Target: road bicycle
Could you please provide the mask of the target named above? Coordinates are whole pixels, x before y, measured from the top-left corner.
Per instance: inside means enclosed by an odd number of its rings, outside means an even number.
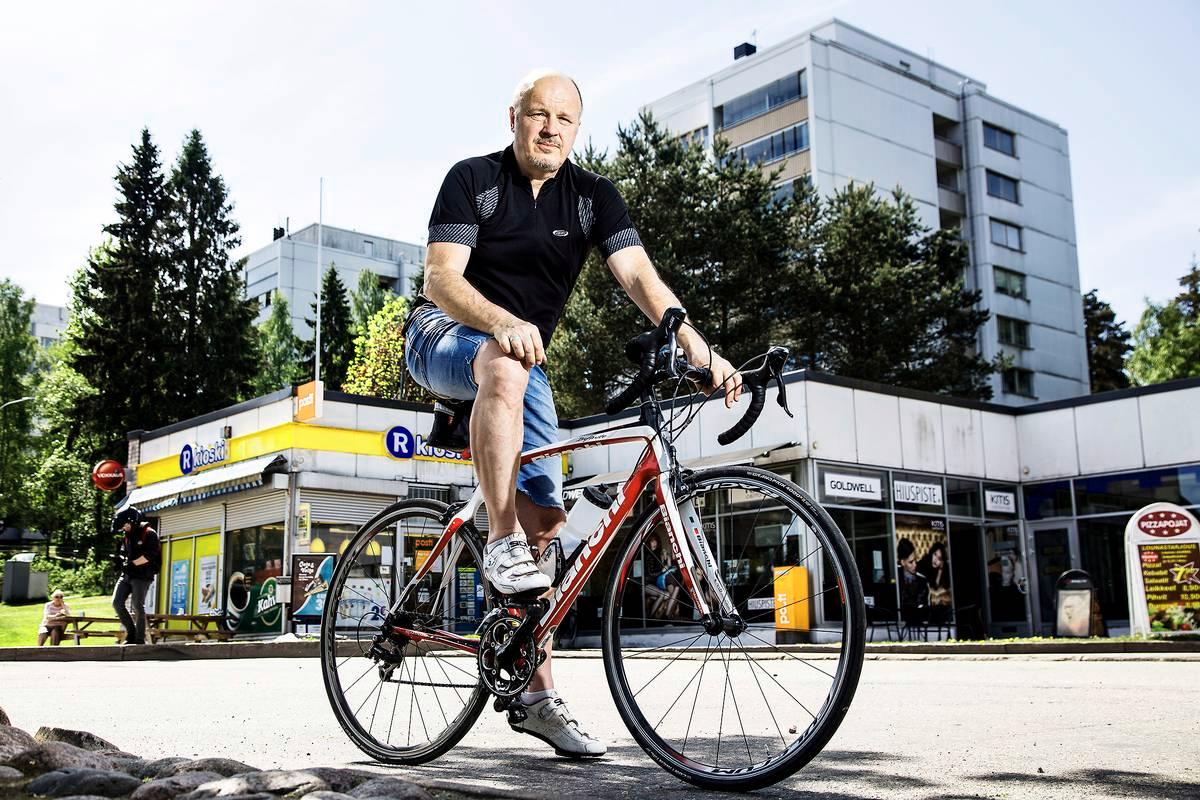
[[[776,473],[743,465],[690,471],[679,464],[674,443],[707,399],[702,392],[679,397],[683,387],[709,385],[710,371],[690,365],[677,353],[676,340],[686,312],[671,308],[658,327],[631,340],[626,353],[640,366],[636,378],[606,409],[613,415],[637,400],[638,420],[522,453],[522,464],[586,448],[634,445],[642,451],[628,478],[609,495],[609,507],[550,592],[541,597],[499,595],[491,590],[482,571],[482,494],[451,505],[427,499],[403,499],[376,515],[349,541],[333,570],[323,615],[321,657],[326,690],[340,725],[359,748],[381,763],[413,765],[429,762],[448,751],[468,732],[491,698],[496,712],[510,709],[544,658],[559,625],[611,548],[614,554],[601,609],[603,664],[614,703],[631,735],[653,760],[678,778],[709,789],[747,790],[770,785],[794,773],[820,752],[843,720],[857,687],[865,646],[865,611],[860,580],[851,551],[835,523],[809,494]],[[725,446],[746,433],[761,414],[770,381],[777,383],[779,404],[788,411],[781,372],[788,351],[775,347],[739,370],[751,400],[744,416],[717,440]],[[798,621],[802,640],[819,646],[794,647],[777,640],[776,617]],[[775,587],[792,572],[803,596],[776,602]],[[766,548],[773,563],[751,571],[748,547]],[[660,397],[658,386],[674,381],[675,397]]]

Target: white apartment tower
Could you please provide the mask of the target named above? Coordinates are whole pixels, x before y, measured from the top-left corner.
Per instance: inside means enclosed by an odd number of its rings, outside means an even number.
[[[710,146],[714,134],[724,138],[765,169],[783,168],[778,192],[789,193],[795,180],[810,180],[820,193],[830,193],[852,183],[872,183],[883,193],[899,186],[915,200],[927,227],[960,227],[971,251],[967,287],[982,291],[981,306],[993,312],[978,344],[984,357],[1008,353],[1015,368],[993,378],[994,400],[1011,406],[1088,394],[1089,384],[1078,270],[1067,132],[1056,124],[989,95],[983,83],[838,20],[831,20],[760,52],[748,44],[738,45],[732,65],[644,107],[672,131]]]

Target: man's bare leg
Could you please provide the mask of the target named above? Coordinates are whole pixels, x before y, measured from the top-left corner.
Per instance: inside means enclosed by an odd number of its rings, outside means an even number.
[[[523,416],[524,398],[530,371],[519,361],[505,354],[495,340],[489,340],[480,348],[472,367],[478,390],[470,422],[471,455],[489,515],[489,543],[503,538],[523,528],[519,526],[516,499],[516,482],[523,437]]]

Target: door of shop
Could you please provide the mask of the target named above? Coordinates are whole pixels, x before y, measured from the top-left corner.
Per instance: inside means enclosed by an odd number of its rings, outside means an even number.
[[[1020,522],[1016,520],[986,523],[983,529],[984,533],[989,632],[992,637],[1003,638],[1030,634],[1029,565],[1022,540]]]
[[[982,545],[981,527],[977,522],[950,520],[949,531],[950,564],[957,638],[977,640],[987,636],[985,599],[982,587],[985,575]]]
[[[1032,606],[1035,613],[1035,629],[1047,634],[1051,630],[1055,619],[1054,608],[1055,600],[1054,589],[1055,583],[1061,574],[1074,566],[1072,554],[1077,552],[1075,527],[1073,522],[1030,523],[1034,554],[1033,565],[1036,579],[1031,582],[1034,594]]]

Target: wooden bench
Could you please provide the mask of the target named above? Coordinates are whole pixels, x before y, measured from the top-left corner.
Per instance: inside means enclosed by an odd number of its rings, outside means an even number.
[[[147,636],[152,643],[171,638],[183,638],[198,642],[212,640],[227,641],[233,634],[221,627],[224,617],[219,615],[191,615],[147,614]],[[188,624],[186,628],[173,628],[167,627],[171,622]]]
[[[66,623],[63,637],[72,636],[76,645],[80,645],[83,638],[94,637],[113,637],[118,644],[125,640],[125,632],[118,617],[101,617],[68,615],[59,618]],[[97,629],[92,626],[97,624],[110,624],[115,625],[115,629]]]

